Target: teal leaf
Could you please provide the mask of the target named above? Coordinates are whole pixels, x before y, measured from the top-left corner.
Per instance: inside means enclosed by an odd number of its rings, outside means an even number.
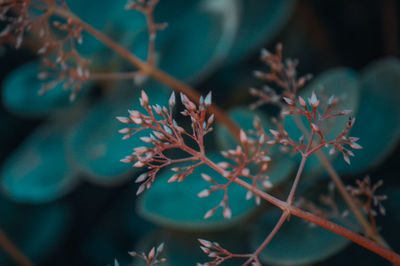
[[[227,112],[227,115],[241,128],[246,131],[250,130],[254,130],[253,122],[256,117],[260,119],[263,126],[267,133],[270,125],[266,116],[261,112],[257,111],[252,111],[246,106],[241,107],[237,107],[232,109]],[[218,123],[215,127],[215,136],[217,143],[218,147],[222,150],[232,149],[236,147],[239,143],[235,137],[230,133],[226,127]]]
[[[318,98],[327,101],[329,97],[333,95],[339,98],[339,103],[334,110],[337,112],[345,110],[353,110],[351,116],[356,116],[358,109],[360,93],[360,88],[357,74],[353,70],[346,68],[335,68],[324,72],[316,77],[305,89],[300,92],[300,95],[306,100],[311,97],[312,92],[315,91]],[[349,116],[339,116],[337,117],[326,121],[319,126],[324,133],[324,137],[328,141],[335,139],[343,130],[348,122]],[[297,126],[292,116],[288,116],[285,120],[285,128],[292,139],[297,140],[303,135],[299,128]],[[314,154],[308,158],[305,168],[306,171],[318,171],[322,169],[322,166],[317,156]],[[336,156],[330,156],[328,149],[322,147],[322,150],[327,157],[332,160]],[[310,126],[308,120],[302,116],[302,120],[308,131]],[[300,156],[297,157],[300,161]]]
[[[0,221],[0,227],[10,240],[31,260],[37,265],[49,254],[53,251],[66,235],[69,222],[71,221],[70,210],[64,205],[59,204],[55,205],[48,205],[39,207],[33,206],[17,205],[0,197],[0,213],[8,215],[2,215]],[[10,259],[10,255],[0,249],[0,265],[13,265]]]
[[[54,123],[40,127],[21,144],[14,153],[10,155],[4,163],[1,172],[1,186],[4,192],[14,200],[22,202],[37,203],[41,203],[55,200],[71,190],[77,182],[75,173],[70,163],[66,158],[65,143],[65,137],[67,130],[65,126],[66,122],[62,123]]]
[[[357,152],[355,157],[351,159],[350,167],[339,160],[334,161],[334,166],[339,172],[347,174],[354,174],[364,171],[377,165],[383,161],[396,148],[400,138],[400,92],[399,88],[400,80],[400,61],[396,58],[385,58],[373,63],[365,68],[360,74],[361,86],[361,93],[360,106],[356,116],[356,121],[350,135],[361,139],[357,142],[364,148]]]
[[[132,165],[120,162],[122,158],[132,153],[132,148],[145,145],[139,138],[147,133],[144,131],[126,140],[122,140],[122,134],[117,132],[125,126],[115,118],[118,116],[124,116],[128,114],[128,110],[142,110],[138,99],[139,95],[136,88],[132,88],[130,82],[127,87],[122,86],[117,86],[116,90],[105,99],[98,103],[90,110],[86,114],[72,131],[70,137],[71,155],[80,169],[89,174],[88,178],[94,182],[105,184],[122,182],[128,177],[127,173],[132,169]],[[168,95],[165,90],[159,87],[146,90],[150,100],[150,104],[159,104],[166,107],[168,100]],[[136,168],[132,171],[137,171]]]
[[[223,184],[227,182],[219,173],[205,165],[201,165],[195,169],[193,173],[187,177],[184,181],[180,182],[167,183],[167,180],[171,177],[174,172],[167,170],[158,175],[152,187],[148,190],[139,198],[138,205],[138,211],[142,216],[155,223],[164,226],[188,230],[197,230],[214,229],[226,227],[236,223],[247,217],[256,206],[253,200],[246,200],[246,194],[247,190],[233,182],[228,189],[229,203],[232,210],[232,217],[230,220],[223,218],[221,208],[210,218],[204,219],[206,212],[216,206],[223,199],[223,191],[216,192],[205,198],[199,198],[197,195],[201,190],[209,188],[210,183],[206,182],[200,175],[204,173],[212,177],[215,181]],[[224,160],[222,156],[217,153],[214,153],[208,156],[216,162]]]
[[[7,76],[3,84],[3,94],[2,92],[4,106],[11,112],[26,117],[37,117],[45,115],[55,111],[64,109],[75,104],[77,100],[73,102],[69,101],[70,90],[64,90],[62,84],[57,85],[56,87],[50,90],[43,95],[39,95],[38,93],[42,86],[42,81],[37,78],[40,63],[37,60],[23,65],[16,69]]]

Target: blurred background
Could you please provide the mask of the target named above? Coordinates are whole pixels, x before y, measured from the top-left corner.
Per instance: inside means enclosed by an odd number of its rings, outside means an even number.
[[[17,50],[5,40],[0,47],[1,120],[0,135],[0,229],[37,265],[112,265],[116,257],[122,265],[133,265],[128,251],[149,251],[152,246],[165,241],[166,249],[163,253],[171,265],[190,265],[207,260],[196,241],[198,237],[215,240],[232,251],[243,253],[254,250],[277,218],[276,212],[267,203],[259,207],[244,199],[245,192],[238,188],[230,196],[234,218],[226,222],[220,213],[205,222],[202,218],[206,211],[219,203],[218,198],[200,199],[195,195],[207,185],[191,179],[179,184],[165,184],[170,172],[163,172],[153,188],[140,197],[136,197],[135,177],[144,171],[119,162],[141,142],[137,139],[122,140],[118,130],[121,126],[114,116],[127,114],[127,109],[138,109],[138,90],[145,88],[152,103],[166,104],[171,90],[155,80],[147,79],[138,84],[132,81],[92,81],[85,84],[74,103],[68,100],[69,92],[58,86],[42,96],[37,96],[42,84],[36,77],[41,65],[35,50],[43,40],[27,35],[21,49]],[[253,76],[253,70],[268,70],[260,60],[261,47],[273,52],[277,43],[283,43],[283,58],[298,58],[298,75],[312,73],[314,78],[305,90],[323,85],[328,91],[340,95],[349,95],[346,101],[357,120],[351,135],[359,138],[364,150],[358,151],[350,166],[346,166],[340,157],[331,160],[347,185],[369,175],[373,183],[383,178],[384,184],[377,193],[389,195],[385,202],[386,216],[377,215],[378,228],[394,250],[400,252],[400,183],[398,177],[400,122],[400,62],[398,58],[400,46],[399,2],[395,0],[344,1],[288,0],[195,0],[191,1],[161,0],[155,11],[156,22],[168,22],[168,27],[157,35],[156,63],[159,68],[188,83],[204,95],[212,89],[214,101],[228,111],[230,116],[245,129],[251,128],[252,112],[248,111],[248,105],[257,100],[248,93],[250,87],[262,88],[264,83]],[[271,242],[271,250],[262,254],[265,265],[353,265],[390,265],[385,260],[344,239],[295,220],[294,230],[288,227]],[[108,1],[66,0],[70,9],[85,21],[103,31],[144,60],[147,52],[147,32],[145,18],[138,12],[124,10],[125,0]],[[85,33],[79,51],[92,61],[91,72],[132,71],[130,65]],[[270,193],[284,195],[297,164],[296,158],[277,155],[270,176],[277,189]],[[305,179],[301,192],[314,198],[326,192],[328,178],[317,162],[312,161],[306,172],[310,179]],[[235,142],[223,128],[216,126],[215,132],[207,138],[210,155],[217,157],[215,151],[231,147]],[[265,106],[255,111],[266,124],[276,111],[272,106]],[[0,265],[17,265],[9,256],[0,249]],[[231,260],[226,265],[240,265],[240,261]]]

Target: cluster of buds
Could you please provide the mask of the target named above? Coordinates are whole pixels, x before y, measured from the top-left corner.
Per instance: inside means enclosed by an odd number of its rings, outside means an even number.
[[[82,27],[71,19],[67,19],[65,22],[55,21],[52,23],[59,31],[66,33],[63,39],[51,41],[46,41],[43,46],[39,49],[38,53],[41,55],[50,52],[47,58],[43,58],[43,63],[46,68],[46,71],[40,72],[38,76],[41,80],[46,81],[39,92],[39,94],[43,94],[56,86],[60,83],[63,83],[63,89],[71,91],[70,98],[71,101],[75,100],[77,93],[82,89],[82,84],[88,81],[90,77],[89,66],[91,62],[80,54],[77,49],[76,45],[82,43]],[[68,9],[65,5],[64,9]]]
[[[69,10],[65,2],[61,1],[44,1],[10,0],[0,2],[0,20],[5,22],[6,26],[0,35],[2,37],[16,38],[15,43],[15,48],[20,48],[24,36],[26,32],[36,32],[43,42],[40,46],[37,52],[40,55],[48,54],[47,58],[44,58],[43,62],[47,70],[39,73],[38,78],[46,81],[38,94],[42,94],[62,83],[65,90],[71,90],[70,100],[75,100],[77,92],[81,89],[83,83],[87,81],[90,75],[88,67],[90,61],[81,56],[76,48],[76,44],[82,44],[82,27],[69,18],[64,21],[57,20],[52,22],[50,20],[56,9],[68,14]],[[62,38],[55,40],[51,30],[52,26],[60,32],[64,33]]]
[[[261,59],[269,68],[269,72],[267,73],[260,71],[255,71],[254,75],[258,78],[277,85],[278,86],[283,89],[282,95],[276,94],[273,90],[266,86],[264,90],[267,94],[261,94],[254,89],[250,89],[250,93],[256,96],[260,97],[260,102],[256,105],[260,105],[264,103],[279,103],[278,99],[281,99],[281,97],[292,97],[297,94],[298,90],[304,86],[307,81],[311,79],[311,75],[306,75],[298,78],[296,68],[298,64],[297,60],[286,59],[283,63],[282,58],[282,44],[277,44],[275,53],[271,53],[264,48],[261,52]]]
[[[169,180],[169,182],[182,181],[198,166],[202,164],[201,156],[205,153],[204,142],[204,136],[208,133],[212,131],[213,115],[207,117],[207,108],[211,103],[211,93],[209,93],[205,99],[201,97],[199,106],[198,107],[184,95],[181,93],[181,101],[186,109],[181,113],[185,116],[190,117],[192,129],[190,133],[176,123],[173,117],[173,109],[176,103],[176,98],[173,92],[169,99],[169,108],[149,104],[149,99],[146,93],[142,90],[140,101],[141,106],[146,110],[147,114],[144,114],[136,110],[129,110],[129,117],[117,117],[118,121],[134,127],[124,128],[118,131],[124,135],[123,139],[127,139],[139,132],[147,130],[150,134],[140,138],[145,144],[152,146],[142,146],[134,148],[132,155],[127,156],[120,161],[127,163],[133,163],[134,167],[146,167],[150,171],[139,176],[135,182],[142,183],[139,188],[137,194],[139,194],[150,187],[155,180],[156,174],[163,168],[175,164],[193,162],[193,165],[184,167],[176,167],[172,169],[175,173]],[[171,149],[180,149],[194,156],[178,159],[171,159],[166,156],[164,152]],[[198,146],[198,150],[194,150],[185,144],[184,137],[194,140]]]
[[[134,252],[129,252],[129,256],[130,255],[133,257],[137,257],[143,259],[146,263],[147,266],[154,266],[158,264],[165,263],[167,259],[163,258],[159,258],[160,255],[163,251],[164,247],[164,243],[161,243],[157,248],[153,247],[147,255],[143,252],[144,253],[139,254],[133,251]]]
[[[387,195],[376,195],[376,190],[383,185],[383,180],[380,180],[374,184],[372,184],[369,176],[367,176],[362,180],[356,180],[356,186],[347,186],[348,191],[357,199],[357,203],[361,206],[366,213],[372,218],[377,215],[377,211],[373,208],[377,208],[381,215],[385,215],[386,211],[381,202],[387,199]]]
[[[220,162],[216,165],[223,169],[224,176],[228,178],[228,182],[224,184],[220,184],[207,174],[202,173],[202,178],[207,182],[211,183],[210,187],[201,191],[198,195],[200,197],[207,197],[213,193],[219,191],[224,191],[224,196],[218,205],[210,210],[205,214],[205,218],[208,218],[215,214],[215,213],[218,208],[223,208],[223,216],[226,218],[231,218],[232,212],[228,203],[228,191],[229,185],[233,183],[236,178],[245,178],[250,180],[255,189],[260,189],[260,184],[262,189],[268,189],[272,187],[269,177],[265,174],[268,168],[271,158],[267,155],[268,149],[265,144],[266,139],[266,135],[261,125],[260,121],[257,117],[254,121],[254,127],[258,130],[249,132],[252,136],[248,136],[242,129],[240,132],[240,145],[237,145],[235,149],[233,149],[221,152],[222,156],[228,160]],[[251,165],[257,166],[257,174],[251,174]],[[246,195],[247,200],[251,199],[254,195],[249,189]],[[259,205],[261,200],[259,196],[255,196],[255,203]]]
[[[31,1],[27,0],[7,0],[3,1],[0,1],[0,21],[5,23],[5,27],[0,34],[0,38],[3,39],[8,38],[8,41],[14,43],[17,50],[21,47],[24,37],[25,33],[34,30],[38,30],[39,36],[43,38],[47,34],[49,30],[49,21],[50,13],[45,13],[38,15],[34,15],[32,11]]]
[[[337,151],[341,152],[345,161],[350,164],[349,156],[354,156],[354,154],[348,147],[355,149],[361,149],[362,147],[357,142],[359,138],[346,136],[354,124],[355,119],[350,117],[342,132],[333,140],[328,140],[324,137],[329,128],[329,122],[330,120],[339,116],[345,116],[351,114],[350,110],[335,112],[335,108],[338,102],[338,98],[331,96],[326,103],[318,99],[314,91],[310,98],[306,100],[300,96],[294,99],[285,97],[283,98],[287,106],[281,111],[282,120],[284,120],[286,116],[293,115],[297,115],[305,117],[309,124],[309,126],[313,140],[315,143],[314,135],[320,136],[317,144],[311,143],[307,146],[304,142],[304,136],[301,136],[299,140],[293,140],[284,128],[284,127],[282,122],[278,130],[271,129],[270,132],[274,138],[267,142],[271,145],[280,144],[287,146],[292,147],[295,152],[298,152],[307,157],[316,151],[322,148],[330,148],[329,153],[332,155]]]
[[[213,242],[206,240],[202,239],[198,239],[201,245],[200,247],[204,253],[208,255],[208,257],[212,258],[214,260],[209,262],[203,263],[197,263],[197,266],[214,266],[219,265],[229,259],[232,258],[233,254],[227,250],[221,247],[217,242]]]

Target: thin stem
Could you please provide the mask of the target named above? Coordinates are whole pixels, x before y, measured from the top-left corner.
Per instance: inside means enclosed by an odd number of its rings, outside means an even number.
[[[0,246],[21,266],[33,266],[34,264],[17,248],[5,234],[0,228]]]
[[[301,175],[304,169],[305,164],[307,160],[307,158],[306,156],[302,156],[302,160],[301,161],[297,172],[296,175],[294,182],[292,186],[288,197],[286,202],[290,205],[292,204],[294,199],[294,195],[298,185]]]
[[[379,243],[383,246],[389,248],[389,246],[385,240],[380,235],[376,230],[374,230],[365,217],[361,212],[354,201],[354,200],[348,192],[340,177],[335,170],[330,162],[326,157],[321,150],[317,150],[315,153],[327,171],[342,196],[360,224],[368,236]],[[302,121],[298,116],[294,116],[295,123],[307,138],[310,138],[310,136]]]
[[[289,213],[288,211],[284,211],[281,216],[277,223],[273,229],[263,242],[257,249],[253,254],[252,257],[247,260],[243,265],[246,266],[248,265],[259,256],[259,255],[266,247],[277,233],[289,215]]]
[[[200,94],[195,89],[164,72],[156,68],[141,60],[129,51],[95,28],[83,21],[73,13],[57,8],[54,13],[67,19],[71,19],[81,26],[85,30],[102,43],[114,51],[137,68],[143,73],[149,75],[178,92],[184,93],[186,95],[192,100],[198,103],[200,98]],[[217,120],[218,120],[238,139],[240,130],[236,124],[224,113],[222,109],[214,104],[211,104],[208,108],[209,112],[214,114]]]

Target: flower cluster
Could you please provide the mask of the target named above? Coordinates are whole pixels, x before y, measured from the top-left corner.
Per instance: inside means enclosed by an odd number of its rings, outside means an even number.
[[[267,136],[262,127],[259,119],[255,119],[254,123],[256,130],[251,132],[249,137],[242,129],[240,133],[240,144],[234,149],[220,152],[226,160],[219,162],[215,162],[206,156],[204,142],[204,136],[212,131],[213,115],[207,116],[207,109],[211,104],[211,92],[205,98],[201,97],[199,107],[188,99],[185,95],[181,93],[181,101],[185,108],[181,113],[184,117],[189,117],[191,122],[191,131],[186,130],[175,121],[172,111],[176,104],[176,98],[173,92],[169,99],[169,108],[154,105],[150,105],[147,94],[142,90],[140,101],[141,106],[145,109],[146,114],[136,110],[129,110],[129,117],[116,117],[120,122],[132,126],[121,129],[120,133],[124,134],[123,140],[129,138],[142,131],[146,131],[147,135],[140,138],[146,146],[135,147],[132,154],[120,160],[125,163],[133,163],[133,167],[146,167],[149,171],[140,175],[135,181],[141,184],[137,192],[139,194],[151,187],[161,169],[175,164],[188,163],[188,165],[171,167],[173,174],[167,182],[184,181],[199,165],[206,164],[228,179],[227,183],[222,184],[210,176],[204,173],[200,175],[205,181],[210,183],[210,187],[199,192],[198,197],[207,197],[214,192],[223,191],[224,195],[220,203],[205,214],[205,219],[214,215],[217,209],[222,208],[224,218],[231,218],[232,212],[228,202],[228,188],[238,178],[250,179],[254,188],[258,189],[260,185],[264,188],[269,188],[273,185],[269,181],[269,177],[264,174],[267,169],[271,158],[267,155],[268,149],[266,144]],[[172,159],[167,156],[165,151],[179,149],[189,155],[178,159]],[[248,167],[252,164],[258,166],[257,173],[253,175]],[[195,142],[197,149],[190,147],[187,143],[188,141]],[[245,198],[251,199],[253,194],[250,190]],[[261,199],[256,195],[255,199],[258,204]]]
[[[181,94],[181,100],[186,109],[181,114],[191,118],[191,133],[178,125],[173,116],[172,111],[176,103],[175,92],[169,97],[169,109],[156,105],[150,106],[148,97],[144,91],[142,91],[140,101],[141,106],[146,110],[147,114],[144,114],[136,110],[129,110],[129,117],[116,117],[121,122],[129,125],[133,125],[136,127],[120,129],[120,133],[125,134],[123,138],[126,139],[144,130],[151,130],[150,135],[140,138],[145,143],[153,146],[142,146],[134,148],[132,155],[126,157],[120,161],[127,163],[134,163],[133,167],[147,167],[149,171],[139,176],[135,182],[142,183],[139,188],[137,194],[142,193],[146,188],[150,188],[158,172],[163,168],[174,164],[188,162],[192,162],[195,164],[188,166],[171,168],[175,173],[167,182],[182,181],[192,173],[195,168],[203,163],[201,156],[205,154],[204,141],[204,136],[213,130],[211,126],[214,120],[214,116],[207,117],[207,108],[211,103],[211,93],[205,99],[201,98],[199,108],[183,94]],[[169,159],[164,152],[171,149],[180,149],[192,155],[181,159]],[[195,151],[186,145],[185,140],[186,136],[197,144],[199,150]]]
[[[355,119],[350,117],[342,132],[335,138],[331,140],[327,140],[325,137],[326,132],[330,129],[326,127],[328,120],[341,116],[349,115],[351,111],[347,110],[336,112],[334,111],[339,99],[334,96],[330,97],[326,105],[323,105],[317,97],[314,91],[311,96],[307,101],[300,96],[296,99],[298,100],[285,97],[283,99],[287,105],[281,113],[282,121],[278,130],[270,129],[270,132],[274,138],[267,142],[271,145],[278,144],[292,147],[294,151],[299,153],[307,157],[322,148],[329,148],[329,154],[333,154],[337,151],[341,152],[345,161],[350,164],[349,156],[354,156],[354,154],[348,147],[355,149],[361,149],[362,147],[357,142],[359,138],[346,136],[353,125],[354,125]],[[315,135],[319,136],[319,142],[313,146],[304,144],[304,135],[298,140],[293,140],[284,128],[284,119],[288,116],[295,116],[305,117],[308,122],[311,133],[311,136],[315,143]]]
[[[153,247],[147,255],[144,253],[139,254],[133,251],[134,252],[129,252],[129,256],[130,255],[133,257],[138,257],[144,260],[148,266],[154,266],[158,264],[165,263],[167,259],[163,258],[159,258],[160,254],[163,252],[164,248],[164,243],[161,243],[157,248]]]
[[[88,67],[91,62],[78,52],[77,45],[82,43],[82,26],[71,18],[63,20],[59,17],[55,20],[51,22],[51,18],[60,13],[69,13],[68,7],[64,1],[39,1],[12,0],[1,2],[1,20],[7,23],[6,27],[1,34],[1,37],[11,37],[16,36],[15,46],[18,50],[22,44],[25,33],[35,31],[43,41],[37,52],[40,55],[47,55],[43,60],[46,70],[38,74],[39,79],[46,81],[38,94],[42,94],[62,83],[65,90],[71,90],[70,100],[74,100],[83,83],[89,79],[90,75]],[[55,32],[61,33],[62,38],[57,38]]]
[[[372,184],[369,176],[367,176],[362,180],[356,180],[356,186],[347,186],[347,188],[350,192],[357,200],[358,204],[362,207],[366,214],[370,215],[372,217],[377,215],[377,211],[373,209],[376,207],[381,215],[385,215],[386,211],[381,202],[387,199],[387,195],[377,195],[376,192],[383,184],[383,180],[380,180],[374,184]]]

